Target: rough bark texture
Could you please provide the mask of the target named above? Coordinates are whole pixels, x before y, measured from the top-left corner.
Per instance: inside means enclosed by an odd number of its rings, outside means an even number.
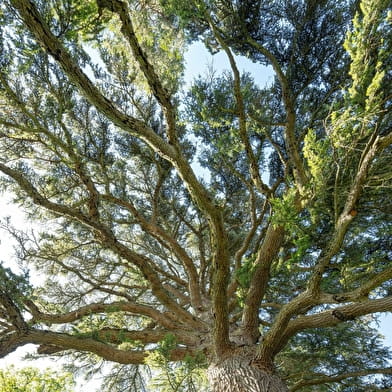
[[[288,389],[284,382],[272,371],[262,366],[260,361],[255,357],[253,353],[248,353],[245,347],[240,352],[236,352],[235,354],[228,357],[218,363],[211,365],[208,370],[208,378],[213,392],[288,392]]]

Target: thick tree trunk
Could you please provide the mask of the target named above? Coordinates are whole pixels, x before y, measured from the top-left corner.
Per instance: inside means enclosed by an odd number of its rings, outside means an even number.
[[[226,358],[218,363],[210,365],[208,369],[208,379],[213,392],[288,392],[288,389],[283,380],[263,365],[260,360],[256,360],[253,356],[248,356],[245,352],[241,353],[236,352],[235,354]]]

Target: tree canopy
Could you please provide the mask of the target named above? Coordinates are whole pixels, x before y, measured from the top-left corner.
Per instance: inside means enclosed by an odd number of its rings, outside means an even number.
[[[379,391],[392,389],[391,354],[375,328],[376,313],[392,311],[391,192],[392,3],[388,0],[337,1],[329,0],[49,0],[4,0],[0,6],[0,185],[36,225],[33,233],[15,230],[10,219],[1,224],[18,242],[17,255],[25,275],[0,266],[0,358],[29,342],[38,346],[38,354],[66,357],[71,365],[97,372],[105,360],[114,363],[103,386],[112,391],[297,391]],[[196,77],[189,88],[184,79],[184,55],[190,44],[200,40],[211,53],[225,52],[231,68],[222,74],[207,72]],[[238,71],[237,56],[243,55],[262,68],[269,65],[275,76],[267,85],[258,85],[251,74]],[[28,270],[36,270],[48,278],[41,286],[29,280]]]

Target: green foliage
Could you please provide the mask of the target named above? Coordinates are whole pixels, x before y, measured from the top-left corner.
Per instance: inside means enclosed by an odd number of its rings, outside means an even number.
[[[298,197],[297,190],[292,187],[281,197],[275,198],[271,201],[274,210],[274,214],[272,217],[272,223],[277,226],[280,225],[284,226],[288,231],[294,231],[297,229],[299,222],[299,217],[296,206]]]
[[[357,13],[353,21],[354,27],[353,31],[349,32],[345,43],[345,47],[351,58],[350,74],[353,80],[352,85],[349,90],[350,98],[353,103],[362,106],[362,108],[369,112],[376,110],[384,98],[381,86],[385,73],[383,63],[387,56],[385,43],[382,30],[390,28],[390,22],[386,14],[386,8],[389,1],[381,0],[367,0],[361,2],[360,6],[361,14]]]
[[[54,3],[48,14],[48,20],[52,23],[57,23],[60,27],[59,35],[63,35],[65,39],[80,41],[88,41],[93,40],[96,35],[101,33],[104,29],[109,20],[109,16],[107,14],[99,16],[97,1],[93,0],[89,0],[81,2],[79,1],[70,0],[65,2],[57,1]],[[78,26],[78,29],[70,28],[73,26]]]
[[[349,75],[353,78],[346,98],[347,102],[344,111],[333,112],[331,116],[332,127],[333,131],[331,137],[335,146],[353,148],[358,141],[368,136],[372,130],[375,120],[385,108],[386,100],[388,92],[385,88],[385,66],[390,60],[390,44],[387,31],[391,29],[391,22],[387,12],[388,1],[382,0],[366,0],[361,2],[360,11],[356,15],[353,22],[353,30],[347,33],[345,47],[351,59]]]
[[[238,297],[239,304],[243,307],[246,296],[253,274],[255,267],[255,255],[250,255],[252,256],[244,258],[243,262],[240,268],[236,272],[236,280],[240,287],[238,288],[236,293]]]
[[[239,134],[238,123],[237,103],[233,91],[234,80],[229,71],[224,71],[221,76],[212,69],[210,69],[207,75],[200,76],[194,81],[188,94],[186,112],[189,124],[196,136],[200,137],[216,150],[216,154],[219,158],[230,159],[234,161],[239,158],[243,148]],[[247,73],[241,74],[241,90],[245,106],[247,111],[255,110],[260,105],[256,102],[261,93],[252,76]],[[248,132],[251,134],[261,131],[249,121],[248,128]]]
[[[241,287],[245,288],[249,288],[250,281],[254,270],[254,264],[255,258],[256,257],[252,256],[244,259],[242,266],[236,272],[236,278]]]
[[[2,263],[0,263],[0,293],[3,293],[11,297],[14,302],[21,306],[23,305],[23,299],[30,296],[32,293],[32,287],[29,281],[29,272],[25,271],[22,275],[15,274],[10,268],[4,267]]]
[[[359,320],[340,324],[334,328],[324,329],[312,329],[300,334],[290,342],[290,346],[279,355],[279,359],[287,371],[288,375],[293,373],[294,368],[302,375],[308,374],[304,379],[317,378],[317,374],[321,372],[330,375],[354,371],[358,369],[374,368],[388,366],[388,361],[391,357],[391,352],[384,348],[382,338],[374,327],[374,323],[371,317],[365,317]],[[348,392],[367,390],[363,385],[363,379],[351,378],[340,384],[331,384],[310,386],[299,389],[305,392],[334,390]],[[382,376],[371,376],[367,381],[374,386],[388,386],[388,380]]]
[[[12,366],[5,369],[0,369],[0,392],[70,392],[74,391],[74,382],[71,374],[58,372],[50,370],[41,370],[31,367],[27,367],[19,369]]]
[[[158,1],[150,0],[142,3],[135,2],[130,4],[132,22],[138,42],[163,84],[170,94],[177,94],[184,69],[183,53],[185,49],[183,33],[176,25],[172,18],[161,18],[162,9]],[[95,39],[88,42],[100,53],[102,60],[111,72],[124,82],[139,90],[151,93],[149,86],[143,75],[135,58],[132,54],[128,45],[121,36],[121,21],[114,13],[108,22],[107,20],[105,29],[99,36],[95,35]],[[104,15],[111,15],[106,10]],[[141,99],[137,96],[136,100]]]
[[[145,379],[148,379],[152,375],[148,372],[144,372],[143,370],[147,366],[127,365],[116,364],[112,368],[110,372],[103,377],[102,390],[106,392],[126,392],[124,391],[147,392]]]
[[[171,334],[167,334],[162,342],[160,342],[154,352],[150,354],[146,360],[146,364],[152,368],[153,376],[147,385],[151,390],[159,392],[201,392],[206,391],[206,379],[205,375],[206,359],[202,353],[198,353],[194,356],[188,355],[178,364],[172,363],[170,359],[171,353],[177,346],[177,342],[175,336]]]
[[[167,0],[160,0],[159,2],[167,14],[174,17],[179,26],[187,32],[189,40],[195,39],[195,35],[197,30],[193,31],[197,25],[197,21],[202,23],[203,17],[205,12],[208,12],[208,2],[202,1]],[[194,29],[188,28],[195,23]]]
[[[304,255],[311,245],[312,241],[308,233],[308,229],[309,223],[306,218],[298,214],[298,194],[296,188],[289,188],[282,197],[272,199],[271,202],[273,206],[274,212],[271,218],[272,224],[282,226],[286,229],[289,234],[292,241],[292,249],[290,257],[285,262],[286,268],[290,268],[291,263],[297,263],[302,261]]]
[[[309,129],[304,139],[304,146],[303,151],[305,159],[306,158],[312,178],[312,185],[315,187],[314,192],[316,194],[325,191],[327,183],[326,180],[331,170],[332,158],[330,142],[328,139],[317,139],[316,131]]]

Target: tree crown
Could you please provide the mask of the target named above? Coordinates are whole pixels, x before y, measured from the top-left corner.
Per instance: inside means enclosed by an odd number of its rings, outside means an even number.
[[[335,1],[254,1],[62,0],[44,1],[10,0],[0,5],[0,151],[1,185],[40,227],[34,235],[18,232],[6,221],[3,226],[19,241],[18,256],[23,265],[47,272],[47,283],[33,288],[26,277],[0,269],[0,356],[30,342],[39,345],[39,354],[64,355],[97,368],[101,359],[118,363],[111,374],[118,383],[111,388],[145,388],[140,365],[160,363],[171,387],[191,391],[203,379],[197,368],[221,362],[234,353],[252,353],[259,368],[273,373],[277,368],[292,390],[310,391],[333,382],[341,392],[373,385],[375,391],[390,387],[389,353],[372,325],[373,313],[391,311],[391,201],[388,193],[391,187],[391,6],[387,0]],[[201,39],[211,52],[224,51],[232,69],[219,75],[213,72],[196,78],[187,91],[183,78],[186,45]],[[274,71],[274,79],[264,87],[256,84],[252,75],[239,73],[235,55],[242,55]],[[368,378],[381,372],[386,378]],[[127,365],[128,377],[120,376]]]

